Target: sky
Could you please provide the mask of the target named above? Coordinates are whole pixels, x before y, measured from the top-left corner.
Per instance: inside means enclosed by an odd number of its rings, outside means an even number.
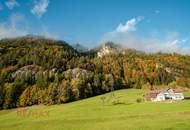
[[[125,47],[150,52],[156,52],[160,51],[167,52],[175,52],[185,54],[190,54],[190,0],[0,0],[0,39],[12,37],[23,36],[29,34],[40,35],[65,41],[72,44],[79,43],[88,47],[94,47],[106,41],[112,41],[116,43],[121,44]]]

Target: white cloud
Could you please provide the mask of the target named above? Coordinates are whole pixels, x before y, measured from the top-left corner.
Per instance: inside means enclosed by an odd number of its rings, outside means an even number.
[[[15,0],[7,0],[5,3],[5,6],[6,4],[7,8],[12,9],[15,7],[19,6],[19,3]]]
[[[140,19],[138,23],[135,17],[132,19],[127,21],[125,25],[121,25],[121,23],[114,31],[106,33],[103,37],[101,42],[110,41],[121,44],[125,47],[128,48],[132,48],[143,51],[152,53],[153,52],[160,52],[158,51],[165,52],[171,52],[169,53],[175,52],[183,54],[190,54],[190,45],[188,48],[187,44],[190,41],[186,38],[181,38],[178,32],[171,32],[167,34],[166,33],[166,37],[162,39],[156,37],[152,38],[144,38],[139,36],[135,33],[136,29],[136,25],[141,21]]]
[[[0,23],[0,39],[5,38],[11,38],[20,36],[24,36],[24,35],[28,34],[27,28],[24,16],[20,14],[11,14],[9,18],[8,22]]]
[[[139,17],[137,18],[133,18],[129,20],[124,24],[120,23],[116,30],[117,32],[126,33],[134,31],[136,31],[136,26],[141,20],[142,22],[143,17]]]
[[[156,13],[154,14],[159,14],[161,12],[158,10],[153,11]]]
[[[182,39],[182,42],[185,43],[188,41],[188,38],[184,38],[186,39]]]
[[[35,15],[40,18],[41,18],[44,13],[46,13],[49,3],[49,0],[36,0],[33,8],[31,9],[31,13]]]
[[[39,27],[37,32],[33,32],[32,29],[33,28],[29,26],[30,24],[24,16],[24,15],[18,13],[14,13],[9,16],[9,17],[5,22],[1,22],[0,25],[0,39],[5,38],[13,38],[21,36],[26,36],[24,35],[32,34],[44,36],[48,38],[57,39],[59,38],[58,35],[56,35],[48,31],[48,28],[44,25],[42,25]]]
[[[48,31],[48,28],[44,25],[42,25],[40,30],[42,31],[36,35],[41,35],[46,37],[49,38],[54,39],[58,39],[59,37],[59,36]]]

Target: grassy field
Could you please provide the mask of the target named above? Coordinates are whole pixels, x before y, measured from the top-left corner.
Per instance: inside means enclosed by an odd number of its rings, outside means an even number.
[[[136,102],[137,98],[141,97],[146,92],[143,90],[128,89],[124,90],[119,90],[112,93],[108,93],[103,95],[90,98],[66,104],[49,106],[35,106],[23,108],[8,110],[4,110],[0,111],[0,130],[190,130],[190,100],[186,100],[178,102],[168,103],[170,102],[160,103],[146,102],[138,103]],[[190,93],[185,93],[185,95],[190,96]],[[115,102],[115,104],[112,103]]]

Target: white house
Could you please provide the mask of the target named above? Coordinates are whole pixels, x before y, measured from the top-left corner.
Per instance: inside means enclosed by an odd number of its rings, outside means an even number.
[[[179,90],[171,89],[166,89],[168,90],[156,91],[152,91],[145,95],[145,100],[148,101],[158,101],[173,100],[183,100],[184,98],[184,97],[183,93]]]

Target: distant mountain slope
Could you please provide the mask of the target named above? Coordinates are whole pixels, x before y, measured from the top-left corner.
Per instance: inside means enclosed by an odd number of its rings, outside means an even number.
[[[29,47],[34,47],[42,45],[58,45],[63,46],[66,48],[64,49],[69,49],[73,50],[73,49],[69,44],[64,41],[61,41],[47,38],[42,36],[30,35],[26,35],[26,36],[14,38],[8,38],[0,40],[0,46],[3,47],[3,46],[10,47],[26,47],[31,48]]]
[[[90,50],[86,47],[82,45],[77,43],[77,44],[72,45],[73,48],[79,52],[84,53],[89,51]]]
[[[14,66],[15,65],[20,68],[20,67],[33,64],[44,67],[44,68],[48,68],[48,69],[56,67],[61,67],[65,68],[67,66],[64,63],[71,59],[80,55],[80,54],[67,43],[63,41],[60,41],[46,38],[38,36],[29,35],[27,36],[21,37],[8,39],[4,39],[0,40],[0,51],[1,57],[0,66],[1,68],[10,65]]]

